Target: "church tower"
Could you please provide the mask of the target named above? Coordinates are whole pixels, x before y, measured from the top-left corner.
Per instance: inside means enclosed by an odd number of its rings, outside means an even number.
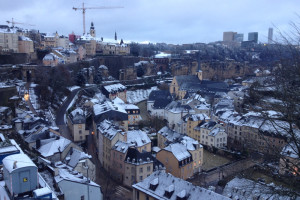
[[[95,28],[93,22],[91,22],[90,33],[90,34],[92,37],[96,37],[95,30]]]

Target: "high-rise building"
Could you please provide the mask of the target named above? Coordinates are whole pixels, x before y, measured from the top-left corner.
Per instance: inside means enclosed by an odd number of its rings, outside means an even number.
[[[248,41],[252,41],[256,43],[258,42],[258,32],[249,32],[248,35]]]
[[[273,28],[269,28],[268,33],[268,44],[271,44],[273,41]]]
[[[223,32],[223,41],[226,42],[232,42],[234,39],[234,35],[238,33],[237,32],[233,32],[232,31],[228,32]]]
[[[244,34],[240,33],[238,33],[234,35],[234,41],[237,42],[243,42]]]

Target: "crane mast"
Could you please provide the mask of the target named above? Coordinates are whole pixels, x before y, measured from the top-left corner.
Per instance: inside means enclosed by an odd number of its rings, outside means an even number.
[[[86,9],[111,9],[120,8],[124,8],[120,6],[106,7],[107,6],[94,7],[86,7],[85,8],[84,3],[82,3],[82,7],[78,8],[73,7],[73,8],[75,11],[78,10],[82,10],[83,18],[83,36],[85,33],[85,17]]]

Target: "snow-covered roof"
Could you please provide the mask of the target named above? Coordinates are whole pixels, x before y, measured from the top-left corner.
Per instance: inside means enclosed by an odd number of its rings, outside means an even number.
[[[122,153],[128,152],[127,151],[129,147],[135,145],[127,142],[119,141],[111,148]]]
[[[167,105],[165,109],[166,110],[170,111],[168,112],[177,113],[195,113],[195,111],[188,105],[184,105],[180,103],[182,102],[173,101]]]
[[[64,180],[75,182],[92,186],[99,187],[100,187],[99,185],[83,176],[82,174],[72,170],[68,169],[65,164],[60,164],[55,166],[59,168],[58,170],[59,174],[60,175],[55,176],[54,178],[56,182],[57,183],[58,183]]]
[[[135,146],[140,147],[145,145],[151,143],[151,140],[150,139],[144,131],[138,130],[131,130],[133,131],[128,131],[127,134],[127,143],[135,144]]]
[[[109,101],[105,101],[104,103],[100,104],[95,104],[93,107],[93,109],[95,116],[100,115],[104,113],[112,110],[120,112],[128,114],[127,113],[122,105],[121,107],[120,104],[113,104],[113,103]]]
[[[183,138],[182,136],[181,145],[182,143],[185,147],[186,145],[187,150],[192,151],[196,150],[198,148],[196,147],[202,148],[204,147],[200,144],[199,143],[198,141],[188,136],[184,136]]]
[[[143,65],[149,64],[149,61],[139,61],[138,63],[134,63],[134,66],[137,67]]]
[[[33,167],[37,168],[36,166],[29,157],[25,154],[13,154],[15,155],[11,155],[4,158],[2,162],[3,162],[3,165],[8,171],[10,173],[15,170],[18,169],[26,167]]]
[[[235,178],[226,184],[226,185],[223,192],[223,195],[234,199],[256,199],[260,200],[269,199],[287,200],[296,199],[287,196],[279,195],[282,194],[288,194],[287,190],[281,187],[277,187],[273,184],[267,184],[263,183],[255,182],[251,180],[243,178]]]
[[[71,148],[67,155],[65,159],[65,163],[69,166],[73,167],[72,168],[76,167],[79,161],[86,159],[90,159],[92,156],[89,155],[84,152],[79,150],[75,148]]]
[[[160,53],[155,55],[154,57],[157,58],[170,58],[171,56],[172,55],[167,53],[161,52]]]
[[[181,161],[192,156],[188,151],[186,146],[182,144],[178,143],[173,143],[175,144],[171,144],[164,148],[164,150],[171,152],[176,158],[179,161]]]
[[[46,143],[47,144],[43,144],[38,150],[41,154],[44,157],[48,157],[54,155],[56,153],[63,152],[71,142],[71,141],[65,138],[60,136],[59,139],[55,139]],[[42,144],[42,141],[41,142]]]
[[[33,41],[29,38],[24,36],[19,36],[19,39],[23,41]]]
[[[170,128],[166,126],[162,128],[157,132],[160,134],[166,138],[167,138],[167,141],[173,142],[173,141],[177,140],[177,139],[182,137],[183,135],[177,132],[170,129]]]
[[[108,70],[108,67],[104,65],[101,65],[100,64],[99,69]]]
[[[165,173],[161,171],[156,171],[142,181],[133,185],[132,187],[156,199],[161,199],[176,200],[180,199],[197,200],[201,199],[208,200],[230,200],[230,198],[221,195],[209,190],[194,185],[189,182],[183,180],[172,175],[168,173]]]
[[[101,134],[110,140],[111,140],[115,137],[118,132],[122,132],[121,131],[118,127],[113,124],[113,122],[107,120],[103,120],[97,127],[97,128]]]
[[[225,129],[224,129],[220,127],[216,127],[210,131],[209,134],[209,135],[214,137],[218,135],[219,133],[224,132],[225,132]]]
[[[186,121],[188,120],[195,121],[209,120],[211,118],[209,117],[205,114],[201,113],[198,114],[188,114],[183,117],[183,120]]]
[[[105,90],[109,92],[110,93],[115,93],[119,91],[123,91],[126,90],[126,87],[123,85],[119,83],[116,84],[110,85],[108,85],[104,86]]]
[[[52,193],[52,190],[49,189],[51,188],[45,187],[41,188],[40,188],[33,191],[34,194],[38,197]]]

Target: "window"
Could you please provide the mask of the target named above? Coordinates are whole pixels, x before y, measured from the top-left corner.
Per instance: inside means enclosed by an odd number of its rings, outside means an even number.
[[[139,171],[140,171],[141,174],[143,171],[143,167],[141,167]]]
[[[151,168],[149,165],[147,168],[148,173],[149,171],[150,173]]]
[[[84,195],[82,195],[81,198],[81,200],[84,200]]]
[[[140,181],[144,180],[143,179],[143,176],[140,176]]]
[[[77,126],[79,127],[77,128],[82,129],[82,125],[81,124]]]
[[[82,134],[82,130],[79,130],[79,134]]]
[[[120,168],[122,169],[122,164],[120,164]]]

